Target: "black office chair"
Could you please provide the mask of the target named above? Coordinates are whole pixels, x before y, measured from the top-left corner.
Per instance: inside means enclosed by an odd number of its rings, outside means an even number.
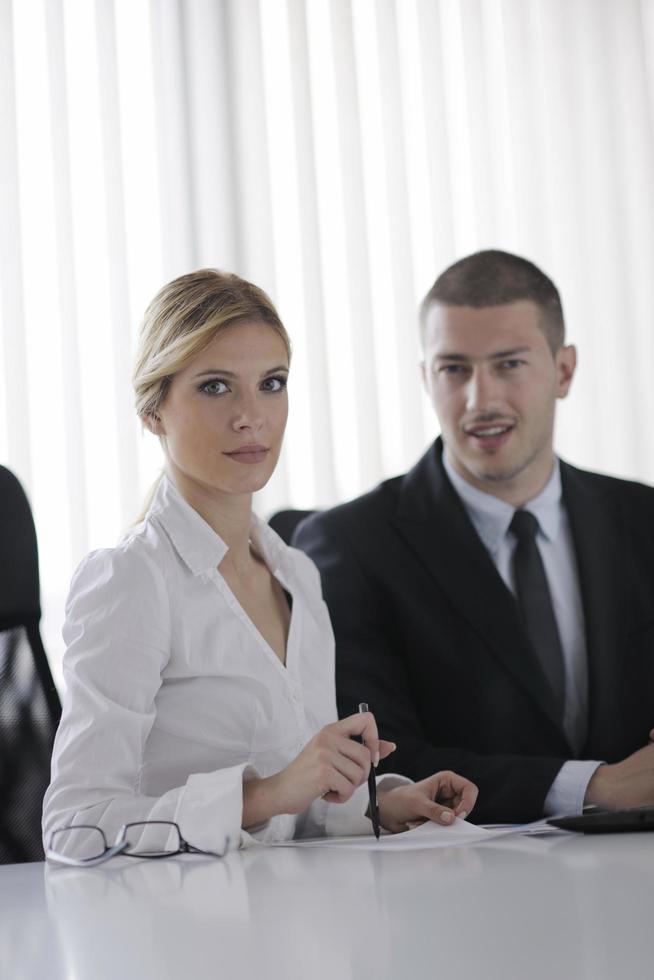
[[[301,521],[316,512],[313,510],[298,510],[289,509],[278,511],[269,518],[268,523],[282,539],[286,544],[290,544],[294,531]]]
[[[41,814],[43,797],[49,782],[52,746],[61,711],[60,703],[39,632],[40,608],[37,542],[30,506],[20,483],[10,471],[0,465],[0,864],[44,860],[41,839]]]

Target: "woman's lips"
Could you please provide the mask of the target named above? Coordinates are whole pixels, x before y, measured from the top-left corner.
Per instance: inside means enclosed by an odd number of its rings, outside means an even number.
[[[240,463],[249,464],[258,463],[264,460],[270,450],[264,446],[256,445],[251,445],[242,447],[233,451],[224,453],[228,457],[233,460]]]

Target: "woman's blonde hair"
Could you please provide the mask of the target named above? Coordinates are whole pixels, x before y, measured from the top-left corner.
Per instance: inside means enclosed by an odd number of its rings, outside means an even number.
[[[155,415],[165,398],[173,376],[182,369],[208,345],[219,331],[239,323],[256,321],[269,324],[283,340],[290,360],[291,352],[290,340],[271,300],[263,290],[234,274],[206,268],[178,277],[160,289],[145,311],[139,335],[133,379],[136,410],[141,419]]]

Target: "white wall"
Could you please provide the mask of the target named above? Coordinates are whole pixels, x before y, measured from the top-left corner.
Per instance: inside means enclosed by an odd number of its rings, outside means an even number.
[[[130,365],[139,318],[149,298],[164,281],[203,264],[230,268],[270,291],[294,339],[291,416],[282,465],[258,504],[264,515],[279,506],[327,506],[409,466],[437,432],[418,383],[416,307],[437,274],[456,257],[490,245],[515,251],[539,263],[562,289],[570,337],[580,348],[580,369],[571,397],[561,409],[557,441],[563,456],[584,466],[654,482],[651,290],[654,249],[654,158],[651,135],[654,88],[654,4],[646,0],[102,0],[0,0],[0,379],[0,459],[22,478],[33,504],[40,544],[46,646],[58,664],[63,603],[72,569],[88,549],[111,544],[134,517],[159,464],[158,446],[141,434],[131,408]]]

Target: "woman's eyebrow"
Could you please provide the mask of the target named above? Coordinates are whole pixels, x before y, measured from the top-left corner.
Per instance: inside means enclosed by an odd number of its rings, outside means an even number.
[[[237,375],[233,372],[224,369],[216,368],[210,368],[200,372],[193,376],[194,378],[198,378],[209,375],[219,375],[223,377],[235,378]]]
[[[266,370],[261,376],[269,375],[269,374],[282,372],[289,374],[289,367],[286,365],[280,365]]]
[[[237,374],[228,370],[217,368],[210,368],[202,371],[193,376],[194,379],[200,378],[205,376],[214,375],[227,378],[237,378]],[[289,370],[288,365],[281,365],[279,366],[271,367],[262,372],[260,376],[263,377],[273,373],[283,372],[288,374]]]

